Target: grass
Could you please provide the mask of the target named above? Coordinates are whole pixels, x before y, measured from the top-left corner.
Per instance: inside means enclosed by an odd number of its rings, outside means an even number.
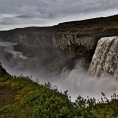
[[[98,101],[94,98],[91,98],[85,99],[80,96],[77,98],[75,102],[71,102],[70,98],[67,94],[67,90],[63,93],[59,92],[57,87],[52,87],[50,83],[45,84],[43,85],[36,82],[34,82],[27,77],[19,76],[20,77],[12,76],[8,75],[0,78],[0,96],[2,96],[3,93],[4,95],[4,101],[5,101],[0,107],[0,118],[117,118],[118,116],[118,97],[115,93],[111,98],[113,99],[109,100],[105,97],[104,93],[102,93],[103,97],[100,102],[95,102]],[[1,103],[3,99],[0,97],[0,99]]]

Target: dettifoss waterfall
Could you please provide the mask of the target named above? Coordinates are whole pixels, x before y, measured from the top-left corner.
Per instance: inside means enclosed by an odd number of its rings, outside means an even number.
[[[104,37],[106,38],[101,38],[98,42],[95,52],[95,54],[93,56],[92,61],[89,68],[89,74],[93,76],[103,77],[112,75],[113,77],[117,79],[118,77],[118,37]]]

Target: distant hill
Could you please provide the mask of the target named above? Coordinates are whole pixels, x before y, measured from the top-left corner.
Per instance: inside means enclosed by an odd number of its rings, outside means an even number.
[[[113,15],[115,16],[102,17],[90,19],[82,20],[78,21],[74,21],[59,23],[58,25],[46,27],[32,27],[18,28],[10,30],[4,31],[0,31],[1,32],[5,32],[9,31],[11,32],[28,33],[26,32],[30,33],[29,32],[36,33],[40,33],[51,32],[49,33],[54,32],[71,32],[69,33],[73,32],[73,29],[75,29],[74,32],[76,32],[80,31],[81,28],[81,31],[84,27],[85,29],[88,28],[95,28],[99,27],[100,29],[100,25],[102,27],[108,27],[106,28],[114,27],[118,27],[118,15]],[[95,31],[94,29],[93,33]]]

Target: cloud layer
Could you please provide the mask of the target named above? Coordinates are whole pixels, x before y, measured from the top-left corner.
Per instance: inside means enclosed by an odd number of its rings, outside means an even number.
[[[0,30],[5,29],[9,29],[17,27],[32,26],[42,26],[58,24],[60,22],[62,22],[74,20],[86,19],[96,17],[107,16],[111,15],[116,14],[118,13],[118,0],[75,0],[32,0],[0,0]]]

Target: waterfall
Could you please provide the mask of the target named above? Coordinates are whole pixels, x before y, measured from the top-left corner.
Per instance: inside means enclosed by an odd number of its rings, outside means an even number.
[[[90,75],[95,76],[102,77],[106,76],[110,76],[110,75],[117,79],[118,77],[118,36],[113,36],[115,37],[108,37],[102,38],[99,40],[94,54],[92,60],[88,71]]]

